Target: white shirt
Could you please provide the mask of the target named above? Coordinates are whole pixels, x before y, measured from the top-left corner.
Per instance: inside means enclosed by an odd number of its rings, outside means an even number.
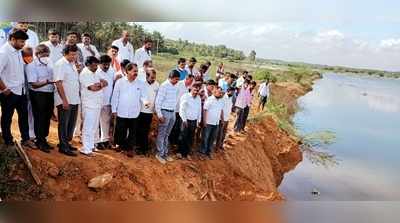
[[[269,96],[269,84],[267,85],[265,81],[264,83],[263,83],[260,85],[258,93],[263,97]]]
[[[65,57],[64,57],[57,61],[54,67],[54,81],[62,81],[63,88],[67,99],[69,104],[73,105],[80,104],[80,100],[79,91],[80,87],[79,78],[79,74],[74,63],[67,61]],[[56,89],[54,100],[56,106],[62,104],[62,100],[57,90]]]
[[[124,59],[127,59],[132,62],[134,62],[134,50],[132,44],[129,42],[124,46],[122,39],[123,38],[121,38],[114,41],[113,41],[112,45],[114,45],[118,47],[119,48],[118,55],[118,59],[121,63]]]
[[[211,67],[211,65],[203,75],[204,82],[205,81],[212,79],[211,78],[209,72],[210,74]]]
[[[225,102],[223,111],[224,121],[229,121],[229,119],[232,109],[233,105],[232,96],[230,98],[226,93],[223,98]]]
[[[87,46],[82,43],[78,43],[77,45],[80,49],[82,53],[82,55],[84,59],[85,62],[86,60],[86,58],[90,56],[95,56],[95,57],[99,59],[100,57],[100,55],[97,49],[94,45],[90,44],[91,45]],[[93,51],[94,55],[90,52],[88,48],[89,48]]]
[[[4,45],[7,41],[6,33],[5,33],[3,29],[0,29],[0,47]]]
[[[158,117],[163,117],[161,110],[163,109],[175,111],[177,105],[178,99],[178,88],[176,83],[176,85],[172,85],[169,79],[165,80],[160,86],[158,93],[156,97],[155,105],[155,109]]]
[[[81,89],[81,100],[82,106],[90,108],[101,108],[103,104],[103,89],[96,91],[89,90],[88,87],[97,83],[100,83],[101,78],[99,74],[97,72],[93,72],[86,67],[85,67],[80,74],[79,78]]]
[[[49,54],[50,59],[53,63],[54,64],[60,59],[63,57],[63,50],[64,46],[63,45],[59,43],[55,46],[49,41],[45,41],[47,42],[42,42],[42,44],[45,44],[48,48],[49,46],[50,52],[50,56]]]
[[[216,96],[210,96],[212,97],[208,97],[206,101],[205,100],[204,108],[207,112],[206,120],[206,124],[211,125],[218,125],[221,118],[221,112],[223,111],[225,104],[225,100],[222,98],[218,99],[214,97]]]
[[[135,51],[134,60],[134,61],[137,65],[139,68],[143,67],[143,63],[147,60],[152,60],[151,55],[151,51],[149,50],[145,50],[144,46]]]
[[[236,82],[236,86],[237,88],[241,88],[242,84],[243,86],[244,80],[243,76],[242,76],[238,78]]]
[[[185,68],[186,72],[187,70],[188,75],[191,74],[195,76],[199,74],[199,72],[197,68],[195,67],[191,68],[193,69],[191,70],[188,65],[186,65]]]
[[[193,97],[191,93],[186,93],[181,97],[180,104],[179,114],[182,120],[185,122],[188,120],[192,120],[191,121],[195,120],[199,123],[201,122],[202,112],[202,105],[200,96]]]
[[[189,91],[189,87],[185,86],[185,80],[182,80],[177,83],[178,91],[178,99],[175,112],[179,112],[180,102],[181,97],[186,93],[190,92]]]
[[[31,83],[46,81],[47,80],[52,81],[53,79],[53,65],[50,63],[47,65],[41,63],[38,58],[35,58],[32,63],[26,65],[25,69],[27,77],[28,82]],[[54,85],[52,84],[48,84],[36,89],[35,89],[31,87],[31,90],[41,92],[54,92]]]
[[[137,78],[142,81],[145,82],[146,82],[147,77],[146,72],[144,67],[139,67],[138,70],[138,74]]]
[[[34,51],[35,49],[39,44],[39,39],[37,33],[32,30],[28,29],[27,34],[29,38],[26,42],[25,46],[31,47]]]
[[[112,112],[117,114],[118,117],[125,118],[138,118],[141,108],[141,104],[148,103],[147,95],[146,90],[147,90],[145,84],[141,81],[136,79],[130,83],[127,77],[123,77],[116,82],[113,93],[111,102],[112,106]]]
[[[150,103],[148,108],[145,108],[143,104],[142,105],[141,112],[150,114],[154,113],[154,105],[156,96],[159,89],[160,84],[156,81],[150,85],[147,81],[145,82],[144,82],[147,88],[147,98],[149,102]]]
[[[111,100],[113,89],[114,84],[115,72],[113,68],[111,66],[106,73],[100,68],[98,68],[96,72],[102,80],[103,79],[107,81],[107,85],[104,89],[103,87],[103,106],[111,105]]]
[[[9,42],[6,42],[0,49],[0,79],[3,81],[7,88],[11,90],[11,92],[17,95],[22,95],[24,84],[25,77],[24,76],[24,64],[22,56],[21,50],[17,50],[11,46]]]

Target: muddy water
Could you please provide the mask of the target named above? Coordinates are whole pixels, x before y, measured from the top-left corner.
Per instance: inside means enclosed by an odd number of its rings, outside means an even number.
[[[327,146],[326,151],[336,156],[337,165],[330,165],[326,167],[317,166],[304,157],[304,161],[297,166],[295,170],[286,174],[283,182],[280,187],[280,191],[290,200],[309,200],[372,201],[393,200],[400,200],[400,80],[372,78],[368,77],[348,76],[333,74],[325,74],[323,79],[317,81],[313,90],[303,97],[299,99],[299,103],[302,108],[294,117],[294,121],[299,130],[303,134],[319,131],[327,130],[335,132],[337,138],[333,144]],[[320,195],[311,194],[312,190],[320,192]]]

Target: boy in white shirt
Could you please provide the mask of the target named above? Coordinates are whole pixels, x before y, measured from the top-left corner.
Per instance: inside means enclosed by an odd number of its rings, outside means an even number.
[[[263,82],[260,86],[258,91],[259,101],[258,109],[262,111],[264,110],[265,105],[267,102],[270,93],[270,89],[269,80],[268,78],[267,80]]]
[[[204,105],[204,109],[203,118],[205,127],[203,128],[202,141],[200,149],[201,159],[204,159],[206,155],[210,159],[212,159],[211,153],[212,151],[212,147],[214,143],[217,133],[218,127],[220,120],[223,120],[223,110],[225,105],[225,101],[222,97],[222,92],[220,87],[216,87],[213,92],[213,96],[208,97]]]
[[[191,157],[189,155],[191,152],[191,148],[193,144],[196,130],[200,124],[202,115],[202,105],[200,96],[198,95],[201,88],[201,84],[194,84],[191,88],[190,92],[185,94],[181,97],[179,109],[179,117],[182,121],[178,150],[179,149],[178,158],[186,158],[191,161]]]
[[[145,83],[147,90],[147,97],[149,101],[149,106],[146,108],[142,103],[142,106],[138,121],[137,139],[138,145],[138,153],[144,155],[148,154],[149,148],[149,143],[148,141],[149,133],[152,122],[154,110],[155,99],[159,88],[159,84],[156,80],[156,70],[150,67],[147,71],[147,79]]]
[[[137,142],[137,125],[142,103],[147,108],[150,106],[147,98],[147,89],[144,83],[137,79],[138,71],[136,64],[130,63],[125,67],[127,76],[119,79],[116,83],[114,89],[111,102],[113,116],[116,116],[115,136],[114,140],[117,145],[117,149],[126,151],[128,157],[133,157],[134,148]]]
[[[233,95],[235,91],[235,87],[229,87],[223,98],[225,101],[225,103],[223,111],[224,115],[223,120],[221,120],[218,129],[217,137],[216,142],[216,150],[221,149],[219,150],[224,150],[223,145],[227,131],[229,120],[233,105]]]
[[[101,78],[99,74],[95,72],[98,68],[99,61],[95,56],[90,56],[86,58],[85,67],[82,71],[79,78],[80,83],[81,87],[81,98],[82,102],[81,106],[83,115],[82,140],[82,147],[79,152],[88,156],[92,156],[95,150],[95,146],[96,132],[98,132],[99,121],[100,117],[100,113],[103,102],[103,88],[107,86],[107,81]]]
[[[100,62],[99,67],[96,72],[101,78],[107,81],[107,86],[103,90],[103,102],[100,114],[100,126],[101,134],[96,133],[96,140],[98,149],[104,149],[112,147],[110,141],[111,136],[110,131],[112,117],[111,106],[111,100],[114,83],[115,74],[114,70],[111,66],[112,58],[107,55],[102,55],[100,58]],[[100,138],[98,137],[100,134]]]

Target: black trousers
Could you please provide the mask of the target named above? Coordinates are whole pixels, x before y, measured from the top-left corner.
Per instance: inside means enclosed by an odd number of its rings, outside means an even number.
[[[178,149],[180,154],[184,157],[185,157],[190,154],[192,145],[193,145],[195,135],[197,126],[197,120],[188,120],[186,126],[183,125],[183,121],[182,124],[179,140],[179,144]]]
[[[236,117],[237,115],[236,120],[234,126],[234,131],[236,132],[240,132],[244,127],[244,123],[243,123],[245,112],[244,114],[244,109],[237,107],[236,108]]]
[[[32,110],[34,118],[34,130],[36,137],[37,143],[47,143],[46,137],[49,135],[50,121],[53,113],[54,105],[54,92],[40,92],[30,90],[30,97],[32,106]]]
[[[69,105],[69,109],[68,110],[64,110],[61,104],[57,106],[58,118],[58,130],[59,144],[60,142],[59,149],[62,150],[69,150],[70,146],[69,142],[72,140],[75,127],[78,113],[78,105]]]
[[[8,144],[13,142],[13,137],[11,133],[11,129],[12,119],[15,109],[18,115],[18,120],[19,130],[21,135],[22,141],[29,140],[29,129],[28,118],[27,103],[28,103],[26,95],[17,95],[12,92],[7,96],[2,93],[0,94],[1,112],[2,110],[1,123],[2,136],[5,143]]]
[[[170,144],[174,145],[178,145],[179,143],[179,138],[181,129],[182,121],[179,115],[179,113],[175,113],[176,115],[176,120],[174,124],[173,128],[169,136],[169,140]]]
[[[250,111],[250,107],[248,106],[247,105],[244,109],[243,124],[242,129],[243,131],[247,123],[248,116]]]
[[[133,150],[135,145],[136,145],[136,134],[138,118],[125,118],[117,117],[116,120],[115,133],[114,137],[115,143],[121,147],[121,149],[126,150],[126,151]]]
[[[141,153],[147,153],[149,150],[149,142],[148,137],[149,139],[149,133],[151,126],[153,115],[154,114],[149,113],[145,113],[141,112],[138,118],[138,128],[136,132],[137,132],[137,144]]]

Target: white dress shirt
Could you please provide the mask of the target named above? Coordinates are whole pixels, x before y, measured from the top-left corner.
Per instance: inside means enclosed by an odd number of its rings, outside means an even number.
[[[186,72],[187,70],[188,75],[191,74],[195,76],[200,74],[199,73],[199,72],[197,68],[195,67],[194,66],[191,70],[187,64],[185,67]]]
[[[80,104],[80,100],[79,91],[80,87],[79,78],[79,74],[74,63],[68,62],[64,56],[54,66],[54,81],[62,81],[63,88],[67,99],[69,104],[73,105]],[[62,100],[57,90],[56,89],[54,100],[55,98],[55,106],[62,104]]]
[[[122,38],[121,38],[114,41],[113,41],[112,45],[116,46],[119,48],[118,55],[118,59],[121,63],[124,59],[128,59],[130,62],[134,62],[134,50],[132,45],[129,41],[125,46],[122,40]]]
[[[226,93],[223,98],[225,103],[224,106],[223,112],[224,120],[225,121],[229,121],[229,119],[232,109],[233,105],[232,96],[230,98]]]
[[[25,69],[27,77],[27,79],[29,83],[42,82],[47,80],[52,81],[53,81],[53,65],[50,63],[46,65],[41,63],[38,58],[35,58],[32,63],[26,65]],[[54,92],[54,85],[52,84],[48,84],[36,89],[31,87],[31,90],[41,92]]]
[[[267,85],[265,81],[264,83],[263,83],[260,85],[258,93],[263,97],[269,96],[269,84]]]
[[[147,77],[146,72],[144,67],[139,67],[138,70],[138,74],[137,78],[142,81],[145,82],[146,82]]]
[[[151,84],[151,86],[147,81],[145,82],[144,82],[147,88],[147,98],[150,104],[149,104],[148,108],[147,108],[142,104],[141,112],[150,114],[154,113],[155,110],[154,109],[155,100],[157,93],[159,89],[160,84],[156,81]]]
[[[39,44],[39,39],[37,33],[32,30],[28,29],[27,34],[29,38],[29,39],[26,40],[26,42],[25,46],[31,47],[34,51],[35,49]]]
[[[115,72],[113,68],[111,66],[106,73],[100,68],[98,68],[96,72],[100,77],[100,78],[105,80],[107,81],[107,85],[104,89],[103,87],[103,106],[111,105],[111,100],[113,89],[114,84]]]
[[[134,60],[134,61],[137,65],[139,68],[143,67],[143,63],[147,60],[152,60],[151,55],[151,51],[149,50],[147,51],[143,46],[135,51]]]
[[[191,93],[187,93],[182,96],[182,97],[180,101],[180,105],[179,114],[182,120],[185,122],[188,120],[192,120],[191,121],[195,120],[199,123],[201,122],[202,112],[202,107],[201,100],[200,96],[193,97]]]
[[[185,84],[185,80],[182,80],[177,83],[178,93],[178,99],[175,112],[179,112],[180,102],[181,97],[186,93],[190,92],[189,91],[189,86],[188,88]]]
[[[58,45],[53,45],[50,41],[46,41],[41,43],[44,44],[48,47],[49,47],[50,51],[50,56],[49,54],[50,59],[53,63],[54,64],[63,57],[63,50],[64,46],[60,43],[56,44]]]
[[[145,84],[141,81],[136,79],[134,81],[130,82],[127,77],[123,77],[116,82],[113,93],[111,102],[112,106],[112,113],[117,113],[117,116],[123,118],[138,118],[141,108],[141,104],[148,103],[146,88]]]
[[[88,87],[100,82],[101,78],[99,74],[97,72],[93,72],[86,67],[85,67],[80,74],[79,78],[81,89],[81,98],[82,102],[81,102],[83,107],[94,108],[101,108],[103,104],[103,89],[96,91],[89,90]]]
[[[163,109],[173,111],[175,111],[177,105],[178,99],[178,87],[176,85],[172,85],[170,81],[168,79],[162,83],[157,94],[155,104],[155,108],[158,118],[163,117],[161,110]]]
[[[87,46],[82,43],[78,43],[77,45],[80,49],[82,53],[82,55],[84,59],[85,62],[86,60],[86,58],[90,56],[95,56],[95,57],[99,59],[100,57],[100,55],[97,49],[94,45],[90,44],[91,45]],[[88,48],[89,48],[93,51],[94,55],[90,52]]]
[[[24,74],[24,64],[22,56],[21,50],[17,50],[8,43],[10,42],[6,42],[0,49],[0,79],[3,81],[7,88],[11,90],[11,92],[17,95],[22,95],[23,92],[25,79]]]
[[[207,112],[206,120],[206,124],[213,125],[218,125],[221,118],[221,112],[223,111],[225,104],[225,100],[222,98],[218,99],[214,96],[210,96],[212,97],[208,97],[206,101],[205,100],[204,108]]]
[[[0,29],[0,47],[4,45],[7,41],[6,33],[5,33],[3,29]]]

